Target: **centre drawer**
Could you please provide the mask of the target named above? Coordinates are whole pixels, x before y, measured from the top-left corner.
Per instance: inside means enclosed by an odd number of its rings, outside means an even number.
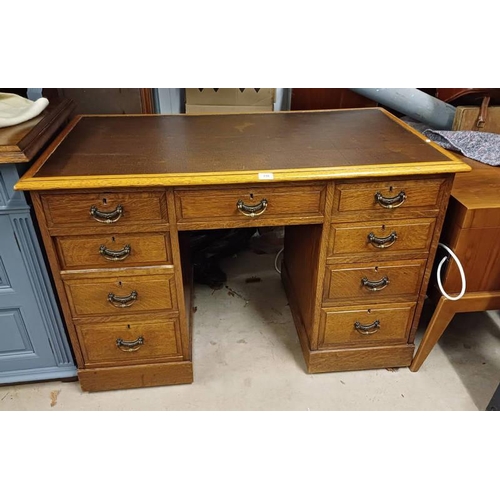
[[[372,254],[376,253],[380,255],[393,254],[400,252],[427,252],[431,242],[436,219],[430,218],[425,219],[414,219],[338,224],[333,224],[330,235],[328,256],[332,257],[343,256],[353,254]]]
[[[118,272],[110,273],[100,272],[83,273],[82,277],[74,278],[72,273],[65,273],[63,277],[71,309],[74,317],[80,317],[90,315],[113,315],[152,311],[167,311],[177,309],[175,284],[173,272],[164,272],[156,274],[140,274],[145,271],[136,270],[128,272]]]
[[[425,269],[426,260],[409,261],[373,262],[362,264],[352,264],[326,265],[323,301],[335,301],[359,299],[372,300],[386,297],[390,298],[403,297],[409,300],[416,299],[420,289],[422,277]]]
[[[132,234],[122,234],[118,233],[113,235],[85,236],[69,236],[59,237],[55,239],[62,269],[83,268],[101,268],[122,267],[152,264],[163,264],[170,263],[170,242],[168,234],[155,233],[147,234],[136,233]]]
[[[209,226],[212,221],[241,221],[245,222],[261,220],[301,218],[305,221],[312,218],[316,222],[321,222],[324,212],[325,185],[321,184],[309,185],[264,187],[260,186],[250,186],[230,188],[218,188],[198,190],[190,189],[176,189],[175,194],[177,216],[179,223],[194,222],[206,222]]]
[[[146,319],[132,319],[124,322],[80,324],[76,327],[86,366],[109,364],[130,364],[170,360],[182,360],[182,353],[179,329],[179,318],[173,318],[156,320]]]
[[[404,303],[396,305],[369,305],[335,308],[328,308],[322,309],[320,328],[320,346],[327,348],[340,344],[375,344],[380,342],[387,343],[405,343],[414,314],[415,303]]]

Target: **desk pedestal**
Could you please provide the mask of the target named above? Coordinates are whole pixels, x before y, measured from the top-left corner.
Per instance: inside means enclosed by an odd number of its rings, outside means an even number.
[[[444,176],[393,178],[381,181],[362,179],[354,181],[294,183],[292,187],[247,185],[232,187],[102,190],[33,193],[33,200],[77,361],[82,389],[92,391],[191,383],[193,379],[192,354],[192,272],[187,231],[233,227],[285,226],[285,244],[282,277],[309,373],[410,366],[414,348],[413,341],[438,240],[452,177]],[[406,192],[397,207],[387,208],[377,203],[376,192]],[[204,216],[207,200],[214,209],[210,217]],[[249,217],[252,207],[259,205],[259,213]]]

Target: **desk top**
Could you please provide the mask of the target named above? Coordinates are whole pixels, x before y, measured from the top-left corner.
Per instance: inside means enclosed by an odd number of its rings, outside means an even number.
[[[466,171],[470,168],[380,107],[353,110],[217,115],[155,115],[79,116],[74,120],[17,185],[15,189],[30,190],[118,187],[226,184],[270,182],[443,173]]]
[[[32,159],[39,151],[51,138],[54,133],[69,116],[74,104],[70,99],[61,99],[51,102],[41,114],[32,119],[20,124],[4,128],[0,128],[0,165],[3,163],[19,163],[26,162]]]

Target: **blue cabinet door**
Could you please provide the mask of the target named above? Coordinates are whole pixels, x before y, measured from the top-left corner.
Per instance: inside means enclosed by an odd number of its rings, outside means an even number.
[[[0,212],[0,383],[46,379],[58,377],[73,376],[76,372],[45,266],[28,210],[8,214]]]

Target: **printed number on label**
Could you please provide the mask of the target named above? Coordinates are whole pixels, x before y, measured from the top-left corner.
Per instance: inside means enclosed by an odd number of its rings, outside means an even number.
[[[274,178],[274,174],[272,173],[259,173],[258,175],[258,179],[261,180],[273,180]]]

